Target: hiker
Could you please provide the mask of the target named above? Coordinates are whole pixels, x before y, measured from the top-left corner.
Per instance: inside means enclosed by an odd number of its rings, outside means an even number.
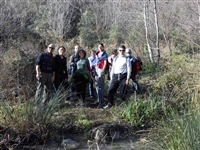
[[[134,90],[138,93],[142,92],[140,91],[140,87],[137,81],[136,82],[136,77],[137,73],[134,72],[132,68],[131,76],[130,79],[132,80],[132,84],[133,90]],[[129,48],[127,48],[126,51],[126,55],[130,60],[133,68],[133,65],[136,61],[136,57],[132,56],[132,52],[130,51],[133,51]]]
[[[69,74],[72,75],[73,75],[74,71],[75,72],[77,68],[76,63],[78,62],[79,58],[78,51],[79,51],[81,47],[79,45],[75,45],[74,49],[75,53],[74,54],[70,56],[69,65]]]
[[[76,71],[77,67],[77,62],[78,62],[80,58],[79,57],[78,51],[79,51],[81,47],[79,45],[75,45],[74,50],[75,53],[72,55],[70,57],[69,63],[68,74],[71,75],[72,78],[74,72]],[[75,90],[73,85],[69,85],[71,86],[70,91],[71,91],[70,95],[70,99],[72,100],[76,99],[74,94]]]
[[[93,84],[95,80],[96,70],[95,72],[95,67],[97,63],[96,52],[95,50],[91,50],[90,52],[91,56],[88,58],[90,65],[91,78],[92,78],[89,84],[89,88],[88,86],[89,90],[89,94],[90,98],[94,98],[95,96]]]
[[[109,73],[108,71],[108,80],[110,80],[110,74],[112,67],[114,58],[118,55],[118,53],[117,49],[115,49],[112,51],[112,55],[108,57]]]
[[[74,84],[76,94],[82,106],[84,106],[84,102],[86,95],[86,87],[88,82],[89,84],[91,76],[90,71],[90,66],[89,61],[86,57],[86,53],[85,50],[80,50],[79,49],[78,54],[80,58],[80,59],[77,63],[77,69],[74,73],[72,77],[73,79],[73,86]]]
[[[55,79],[54,83],[56,90],[56,92],[59,88],[61,86],[65,88],[67,87],[68,79],[67,64],[67,60],[65,56],[64,57],[66,50],[64,46],[59,46],[57,50],[58,50],[58,54],[54,57],[55,65]]]
[[[131,74],[131,64],[130,59],[126,57],[125,52],[126,47],[123,45],[121,45],[118,49],[119,55],[115,58],[113,62],[113,66],[111,70],[111,75],[110,84],[108,90],[108,99],[107,97],[108,103],[102,108],[105,109],[111,107],[114,103],[114,96],[118,88],[120,88],[120,93],[122,101],[123,100],[125,100],[126,91],[126,87],[129,83],[130,78]]]
[[[97,95],[97,100],[96,105],[98,105],[102,103],[104,99],[104,90],[105,78],[105,74],[107,62],[108,56],[106,50],[104,49],[104,45],[103,43],[99,43],[98,46],[98,50],[96,54],[97,59],[97,63],[95,67],[95,70],[97,74],[95,76],[96,91]]]
[[[35,98],[37,105],[41,103],[42,101],[42,97],[44,97],[43,101],[46,102],[47,102],[47,98],[48,100],[51,96],[53,92],[52,90],[53,88],[53,86],[52,86],[55,79],[55,67],[53,55],[53,52],[55,48],[55,45],[53,44],[49,44],[48,49],[47,47],[47,52],[43,52],[38,55],[36,62],[36,78],[38,81],[38,85],[37,87],[36,94]]]

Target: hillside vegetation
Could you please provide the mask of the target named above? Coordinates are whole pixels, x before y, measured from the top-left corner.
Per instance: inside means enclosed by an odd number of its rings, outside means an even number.
[[[64,133],[75,132],[83,132],[89,134],[88,132],[91,128],[104,123],[116,123],[128,126],[132,135],[139,131],[148,131],[148,136],[154,147],[151,149],[198,149],[200,146],[200,141],[198,133],[200,132],[200,114],[199,110],[200,98],[200,79],[199,20],[198,1],[193,2],[183,1],[175,1],[165,2],[157,0],[145,1],[114,1],[106,0],[100,1],[96,0],[92,1],[86,0],[80,1],[68,0],[70,1],[44,0],[36,2],[32,0],[25,1],[19,0],[14,1],[10,0],[3,0],[0,5],[1,9],[0,62],[0,99],[1,103],[0,110],[0,145],[2,149],[13,149],[25,144],[32,145],[44,144],[51,138]],[[107,110],[103,110],[95,107],[82,107],[76,106],[76,102],[68,101],[70,90],[63,91],[62,89],[52,98],[48,104],[37,108],[35,106],[34,96],[37,84],[35,76],[35,62],[37,55],[41,52],[46,50],[46,46],[50,43],[55,43],[56,47],[63,45],[67,50],[67,58],[74,53],[73,49],[75,44],[79,44],[88,52],[92,49],[97,49],[97,42],[103,42],[108,53],[111,54],[112,49],[116,48],[122,44],[133,49],[133,55],[138,56],[142,59],[144,65],[142,71],[138,74],[137,78],[142,90],[142,94],[136,94],[133,90],[129,89],[127,101],[121,101],[116,95],[115,106]],[[95,100],[88,100],[89,103]],[[156,8],[157,11],[151,11]],[[157,21],[154,20],[157,15]]]

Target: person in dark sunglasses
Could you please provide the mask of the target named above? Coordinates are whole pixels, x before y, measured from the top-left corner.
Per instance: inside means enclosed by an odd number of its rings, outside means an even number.
[[[36,62],[36,78],[38,82],[38,84],[35,97],[36,102],[37,106],[43,103],[42,102],[42,101],[47,102],[48,100],[52,95],[53,91],[52,92],[53,87],[53,83],[55,79],[55,65],[54,61],[53,52],[55,48],[55,45],[53,44],[49,44],[49,45],[46,52],[43,52],[38,55]],[[45,99],[42,99],[43,98]]]
[[[114,96],[118,89],[119,88],[120,93],[122,101],[123,100],[125,100],[126,90],[126,88],[129,83],[130,78],[131,74],[131,64],[130,59],[126,57],[125,52],[126,47],[123,45],[121,45],[118,49],[119,54],[118,55],[114,60],[113,63],[112,70],[111,68],[110,82],[108,90],[108,99],[107,97],[108,103],[102,108],[105,109],[111,107],[114,105]]]

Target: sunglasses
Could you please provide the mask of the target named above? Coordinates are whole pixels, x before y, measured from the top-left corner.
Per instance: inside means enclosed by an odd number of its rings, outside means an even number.
[[[49,47],[49,49],[55,49],[53,47]]]
[[[126,50],[118,50],[124,52]]]

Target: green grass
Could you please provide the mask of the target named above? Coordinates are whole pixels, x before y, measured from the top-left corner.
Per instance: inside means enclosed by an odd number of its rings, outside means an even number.
[[[22,142],[24,141],[28,141],[31,136],[35,136],[36,137],[36,141],[39,140],[43,140],[48,139],[50,135],[54,133],[56,131],[51,130],[51,127],[55,124],[54,113],[58,111],[61,103],[65,100],[67,96],[67,92],[63,93],[63,89],[60,89],[55,96],[51,98],[47,104],[41,103],[39,104],[41,105],[36,105],[36,103],[33,99],[25,102],[20,105],[12,104],[8,101],[4,101],[2,102],[1,111],[1,116],[0,125],[4,127],[9,127],[12,131],[13,137],[16,133],[16,135],[20,135],[21,141],[20,143],[14,142],[16,146]],[[5,133],[4,137],[8,137],[12,133],[8,132],[6,133]],[[13,138],[7,138],[7,142],[9,143],[10,141],[14,140],[14,136]]]
[[[145,129],[154,127],[155,130],[152,135],[154,136],[154,141],[157,145],[158,149],[197,149],[200,140],[198,136],[199,128],[200,113],[195,109],[199,107],[199,93],[200,89],[199,78],[199,73],[200,67],[197,60],[189,59],[187,55],[176,55],[171,57],[168,62],[162,63],[158,66],[146,62],[139,76],[139,82],[141,86],[145,91],[140,95],[134,96],[130,94],[130,98],[127,102],[123,102],[117,97],[115,101],[115,106],[107,110],[84,108],[85,107],[69,108],[62,109],[61,106],[67,97],[68,92],[60,90],[47,104],[36,107],[35,101],[31,99],[24,102],[20,105],[13,104],[8,101],[3,101],[0,110],[0,127],[9,127],[13,132],[1,133],[0,137],[5,137],[12,136],[12,138],[8,139],[8,143],[14,141],[13,139],[16,139],[15,135],[20,135],[20,138],[29,139],[30,135],[35,135],[44,141],[54,134],[52,128],[56,124],[62,128],[68,122],[74,126],[87,130],[96,123],[113,122],[120,122],[122,121],[132,125],[132,127],[137,127]],[[55,111],[59,115],[55,116]]]
[[[121,109],[121,115],[124,120],[131,123],[131,125],[135,126],[146,127],[144,126],[149,126],[149,124],[151,124],[155,121],[156,121],[160,118],[162,118],[162,116],[164,113],[162,106],[161,99],[160,101],[159,97],[155,97],[151,95],[146,99],[138,99],[135,101],[131,101],[126,104],[123,105]]]
[[[176,114],[173,115],[172,119],[164,120],[159,128],[155,130],[159,130],[155,132],[158,133],[157,136],[157,141],[155,142],[159,143],[157,147],[159,148],[157,149],[164,149],[169,150],[167,149],[174,150],[198,150],[200,146],[200,135],[199,137],[200,129],[200,112],[199,110],[195,110],[195,111],[181,116]],[[153,134],[154,136],[156,135],[154,134]],[[164,138],[159,138],[162,137]]]

